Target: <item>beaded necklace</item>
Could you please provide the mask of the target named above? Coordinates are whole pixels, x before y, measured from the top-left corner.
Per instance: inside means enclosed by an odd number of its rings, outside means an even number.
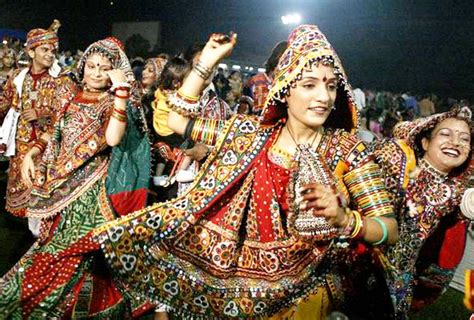
[[[420,168],[428,173],[433,176],[435,182],[440,183],[445,182],[448,176],[448,174],[437,169],[430,163],[425,159],[423,158],[419,160],[419,166]]]

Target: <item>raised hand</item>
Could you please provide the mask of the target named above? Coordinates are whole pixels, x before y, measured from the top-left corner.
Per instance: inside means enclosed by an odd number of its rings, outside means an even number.
[[[219,33],[213,33],[210,37],[203,50],[199,59],[203,65],[211,69],[220,61],[224,58],[230,55],[234,47],[237,42],[237,33],[231,33],[231,36]]]

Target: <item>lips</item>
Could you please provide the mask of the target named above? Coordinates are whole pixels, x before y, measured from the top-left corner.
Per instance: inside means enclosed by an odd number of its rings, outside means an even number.
[[[459,150],[452,148],[442,148],[441,150],[443,153],[444,154],[450,157],[455,158],[459,157],[461,153]]]
[[[326,113],[328,109],[327,107],[318,106],[314,107],[310,107],[307,109],[318,114],[324,114]]]

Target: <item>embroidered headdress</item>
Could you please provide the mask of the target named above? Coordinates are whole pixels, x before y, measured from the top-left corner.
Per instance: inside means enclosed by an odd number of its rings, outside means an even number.
[[[153,58],[147,59],[145,64],[151,63],[150,64],[152,65],[153,69],[153,71],[157,79],[159,78],[162,72],[165,65],[168,61],[168,59],[160,57],[156,57],[158,58]]]
[[[262,122],[270,124],[285,116],[286,111],[281,101],[287,94],[291,86],[294,86],[296,81],[301,78],[304,67],[314,63],[321,62],[331,64],[338,79],[338,84],[337,95],[335,105],[336,109],[331,112],[324,126],[336,128],[342,128],[348,131],[352,132],[356,129],[358,120],[357,110],[352,95],[352,90],[349,84],[340,60],[335,51],[323,33],[314,25],[301,25],[292,31],[288,39],[288,47],[281,57],[277,66],[273,82],[264,107]]]
[[[27,36],[26,47],[28,50],[33,49],[38,46],[45,44],[51,44],[57,49],[59,44],[59,40],[57,34],[58,29],[61,25],[58,20],[54,20],[50,27],[46,30],[40,28],[34,29],[28,32]]]
[[[423,135],[425,133],[433,129],[439,123],[449,118],[465,119],[469,125],[472,135],[473,126],[472,117],[472,113],[469,107],[454,107],[453,109],[447,112],[435,114],[431,116],[417,119],[413,121],[402,122],[396,125],[393,131],[393,136],[398,139],[406,140],[409,145],[417,151],[417,156],[421,156],[422,151],[420,149],[419,141]]]
[[[132,87],[130,101],[135,105],[139,104],[140,100],[140,95],[130,63],[124,51],[124,47],[121,41],[114,37],[108,37],[92,44],[85,50],[78,64],[77,73],[78,71],[79,80],[82,80],[84,76],[84,69],[87,59],[93,54],[97,53],[106,57],[109,59],[112,65],[113,69],[121,69],[125,74],[127,81]]]

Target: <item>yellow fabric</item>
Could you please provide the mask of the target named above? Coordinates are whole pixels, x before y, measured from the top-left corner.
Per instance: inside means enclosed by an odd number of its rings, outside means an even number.
[[[329,304],[329,299],[327,290],[323,287],[319,287],[316,292],[312,294],[292,308],[286,309],[267,319],[270,320],[323,320],[327,318],[330,305]]]
[[[151,103],[153,110],[153,125],[155,132],[162,136],[168,136],[174,133],[168,126],[167,122],[168,120],[168,115],[171,110],[168,106],[167,101],[167,94],[163,92],[158,88],[155,92],[155,100]]]
[[[405,191],[408,186],[409,181],[410,177],[410,173],[416,168],[416,158],[414,152],[414,150],[409,146],[405,140],[398,140],[397,142],[398,144],[406,155],[406,167],[403,184],[403,188]]]

